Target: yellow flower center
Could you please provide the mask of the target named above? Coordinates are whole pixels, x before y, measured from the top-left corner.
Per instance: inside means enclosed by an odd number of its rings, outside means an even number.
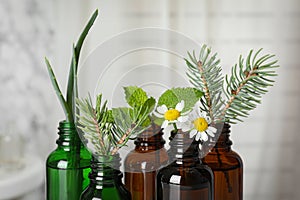
[[[195,129],[200,132],[206,131],[208,127],[208,122],[204,119],[206,118],[201,117],[199,118],[198,118],[193,122],[194,124]]]
[[[178,119],[180,115],[180,112],[178,110],[174,109],[169,109],[171,110],[166,111],[164,115],[164,118],[169,121],[173,121]]]

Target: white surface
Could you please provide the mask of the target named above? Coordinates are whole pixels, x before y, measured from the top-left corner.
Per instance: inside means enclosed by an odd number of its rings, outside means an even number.
[[[7,171],[5,176],[1,175],[0,180],[0,200],[8,200],[20,197],[22,197],[41,186],[44,180],[44,176],[43,169],[44,169],[43,164],[41,159],[35,156],[27,156],[23,159],[25,160],[24,165],[24,167],[18,171],[11,172]],[[3,174],[3,171],[0,173]]]

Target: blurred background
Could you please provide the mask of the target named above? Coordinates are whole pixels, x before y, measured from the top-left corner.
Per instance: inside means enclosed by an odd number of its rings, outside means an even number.
[[[44,62],[44,56],[48,57],[52,64],[63,91],[66,89],[66,81],[72,50],[72,43],[76,41],[83,27],[94,10],[98,7],[100,14],[87,38],[81,57],[83,61],[92,50],[112,36],[134,28],[155,27],[174,30],[179,32],[201,44],[207,44],[212,47],[213,52],[218,52],[224,72],[228,73],[231,66],[237,62],[240,54],[247,55],[250,49],[264,48],[263,52],[275,54],[281,66],[278,70],[279,75],[275,84],[264,97],[261,105],[242,123],[232,126],[233,149],[242,156],[244,163],[244,200],[298,200],[300,195],[298,183],[300,178],[300,148],[298,135],[300,88],[300,68],[299,64],[300,48],[300,0],[222,0],[167,0],[87,1],[80,0],[76,1],[0,0],[0,7],[0,146],[1,160],[10,158],[16,167],[6,171],[2,168],[0,174],[0,191],[5,191],[9,183],[10,176],[23,167],[18,161],[24,159],[31,164],[26,175],[31,187],[25,185],[18,191],[19,197],[14,196],[10,199],[35,200],[44,199],[44,165],[46,157],[55,147],[58,122],[65,118],[49,79]],[[171,60],[163,56],[161,62],[165,65],[173,66]],[[171,83],[177,81],[168,76]],[[156,64],[161,61],[156,56]],[[112,79],[107,86],[114,84]]]

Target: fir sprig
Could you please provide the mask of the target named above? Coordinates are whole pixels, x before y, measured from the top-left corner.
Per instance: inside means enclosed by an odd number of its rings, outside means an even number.
[[[85,137],[91,141],[95,148],[95,153],[102,155],[107,155],[111,150],[116,142],[115,143],[114,138],[112,135],[112,125],[109,121],[109,114],[107,106],[107,100],[102,105],[102,95],[97,96],[97,105],[95,109],[92,103],[90,95],[88,98],[80,100],[81,99],[77,99],[77,106],[80,111],[80,115],[77,115],[78,119],[78,128],[81,129]],[[108,138],[110,142],[107,142]]]
[[[194,51],[192,56],[188,51],[189,59],[185,59],[188,69],[187,75],[189,78],[192,85],[198,89],[204,92],[204,95],[201,101],[203,108],[203,110],[207,112],[212,120],[213,121],[217,121],[221,119],[221,108],[223,104],[221,99],[221,95],[223,86],[223,77],[221,73],[220,61],[217,57],[216,53],[211,56],[211,49],[204,45],[203,45],[200,51],[199,57],[197,58]]]
[[[102,104],[102,95],[98,95],[95,108],[94,107],[90,97],[86,99],[81,100],[77,100],[77,106],[80,112],[80,115],[78,115],[78,127],[82,130],[85,135],[85,137],[91,141],[95,148],[95,154],[104,155],[114,155],[119,149],[127,144],[128,140],[137,137],[137,135],[144,131],[150,123],[151,121],[148,123],[149,116],[153,109],[154,109],[155,101],[153,97],[148,97],[143,101],[138,104],[134,104],[134,106],[130,108],[125,107],[121,108],[113,108],[112,110],[108,110],[107,105],[107,100]],[[131,93],[135,95],[131,98],[138,98],[141,96],[136,93]],[[139,90],[141,88],[135,88]]]
[[[246,59],[246,61],[241,55],[239,59],[239,63],[234,65],[231,70],[231,74],[226,76],[225,81],[226,79],[225,93],[228,99],[224,108],[223,113],[227,122],[231,123],[235,123],[238,121],[243,121],[240,119],[249,116],[249,111],[253,110],[261,101],[262,95],[267,92],[267,87],[271,86],[274,81],[271,77],[277,76],[276,72],[272,69],[279,67],[277,64],[277,60],[273,60],[274,55],[267,54],[259,57],[259,53],[263,50],[259,49],[253,56],[253,50],[250,51]]]

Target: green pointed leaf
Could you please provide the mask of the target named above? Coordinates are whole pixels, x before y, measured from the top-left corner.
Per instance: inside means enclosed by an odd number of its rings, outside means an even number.
[[[74,84],[74,73],[76,73],[77,75],[78,63],[81,49],[84,41],[89,31],[92,26],[98,15],[98,10],[96,10],[91,17],[88,22],[80,36],[77,42],[73,52],[72,59],[70,67],[68,82],[67,89],[67,94],[66,103],[71,107],[74,102],[73,96]],[[73,71],[75,70],[76,72]]]
[[[55,91],[58,98],[64,111],[67,121],[72,122],[73,120],[72,112],[71,111],[63,96],[59,86],[57,82],[56,77],[54,73],[50,63],[46,57],[45,56],[45,60],[47,67],[50,78]]]
[[[141,106],[147,101],[148,97],[146,92],[142,89],[136,86],[127,86],[129,87],[124,87],[125,93],[125,97],[128,104],[132,107],[137,107]]]
[[[203,92],[197,89],[193,88],[173,88],[164,92],[160,97],[158,101],[158,106],[165,105],[170,109],[171,108],[175,108],[177,104],[183,100],[185,102],[185,106],[182,112],[185,112],[191,109],[192,109],[196,102],[200,100],[203,95]]]

